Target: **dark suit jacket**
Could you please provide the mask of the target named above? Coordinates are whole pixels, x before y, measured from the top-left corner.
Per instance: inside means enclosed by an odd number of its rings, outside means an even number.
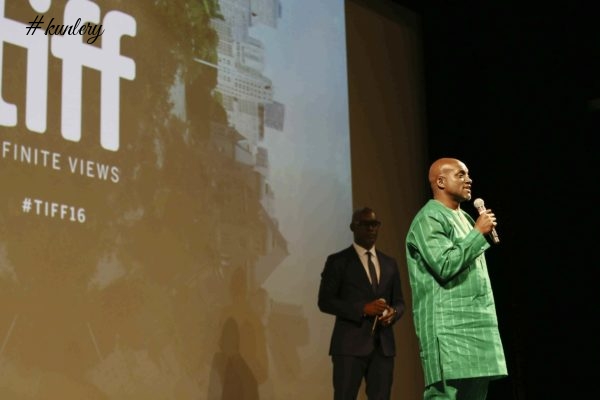
[[[404,304],[398,267],[395,259],[379,251],[376,252],[380,267],[380,280],[377,292],[373,291],[367,274],[354,247],[349,248],[328,256],[321,277],[318,299],[318,305],[321,311],[331,314],[336,316],[330,347],[329,355],[345,355],[362,356],[369,355],[374,349],[374,338],[371,332],[374,318],[363,316],[363,308],[365,304],[379,298],[384,298],[389,306],[396,308],[397,312],[394,324],[404,312]],[[378,326],[376,333],[380,340],[383,353],[387,356],[395,356],[395,342],[391,324],[387,326]]]

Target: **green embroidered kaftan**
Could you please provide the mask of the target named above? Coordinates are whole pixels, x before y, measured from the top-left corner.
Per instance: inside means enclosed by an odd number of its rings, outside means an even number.
[[[443,380],[473,377],[484,377],[497,378],[507,375],[507,371],[501,339],[499,334],[494,299],[487,268],[484,252],[490,245],[481,233],[473,229],[474,221],[467,213],[459,209],[455,211],[445,206],[440,202],[431,198],[416,215],[409,229],[406,241],[407,262],[413,302],[413,316],[417,336],[419,340],[421,360],[427,385]]]

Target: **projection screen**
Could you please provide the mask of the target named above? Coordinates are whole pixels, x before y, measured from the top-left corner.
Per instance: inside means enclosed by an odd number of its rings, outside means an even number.
[[[0,204],[0,399],[269,399],[330,397],[331,367],[327,353],[333,317],[319,313],[315,301],[325,256],[350,244],[351,188],[344,13],[343,0],[61,0],[0,0],[0,185],[3,200]]]

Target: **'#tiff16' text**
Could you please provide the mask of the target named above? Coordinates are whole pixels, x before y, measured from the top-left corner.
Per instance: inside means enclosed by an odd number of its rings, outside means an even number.
[[[85,223],[86,219],[86,215],[85,208],[72,206],[65,204],[38,199],[34,199],[27,197],[23,199],[21,206],[23,213],[28,214],[33,212],[34,215],[50,218],[56,218],[62,220],[66,220],[73,222]]]

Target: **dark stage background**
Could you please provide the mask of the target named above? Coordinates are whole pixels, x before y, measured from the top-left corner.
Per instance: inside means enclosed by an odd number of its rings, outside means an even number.
[[[593,10],[582,2],[551,4],[545,2],[511,3],[498,1],[476,2],[457,1],[443,2],[395,0],[421,17],[429,161],[444,156],[455,156],[465,161],[472,173],[475,191],[498,216],[501,244],[488,253],[501,330],[509,362],[510,379],[494,382],[488,399],[580,399],[594,381],[592,365],[597,351],[597,340],[593,323],[597,302],[593,275],[598,263],[594,248],[596,213],[597,146],[595,141],[600,123],[600,31],[595,23]]]

